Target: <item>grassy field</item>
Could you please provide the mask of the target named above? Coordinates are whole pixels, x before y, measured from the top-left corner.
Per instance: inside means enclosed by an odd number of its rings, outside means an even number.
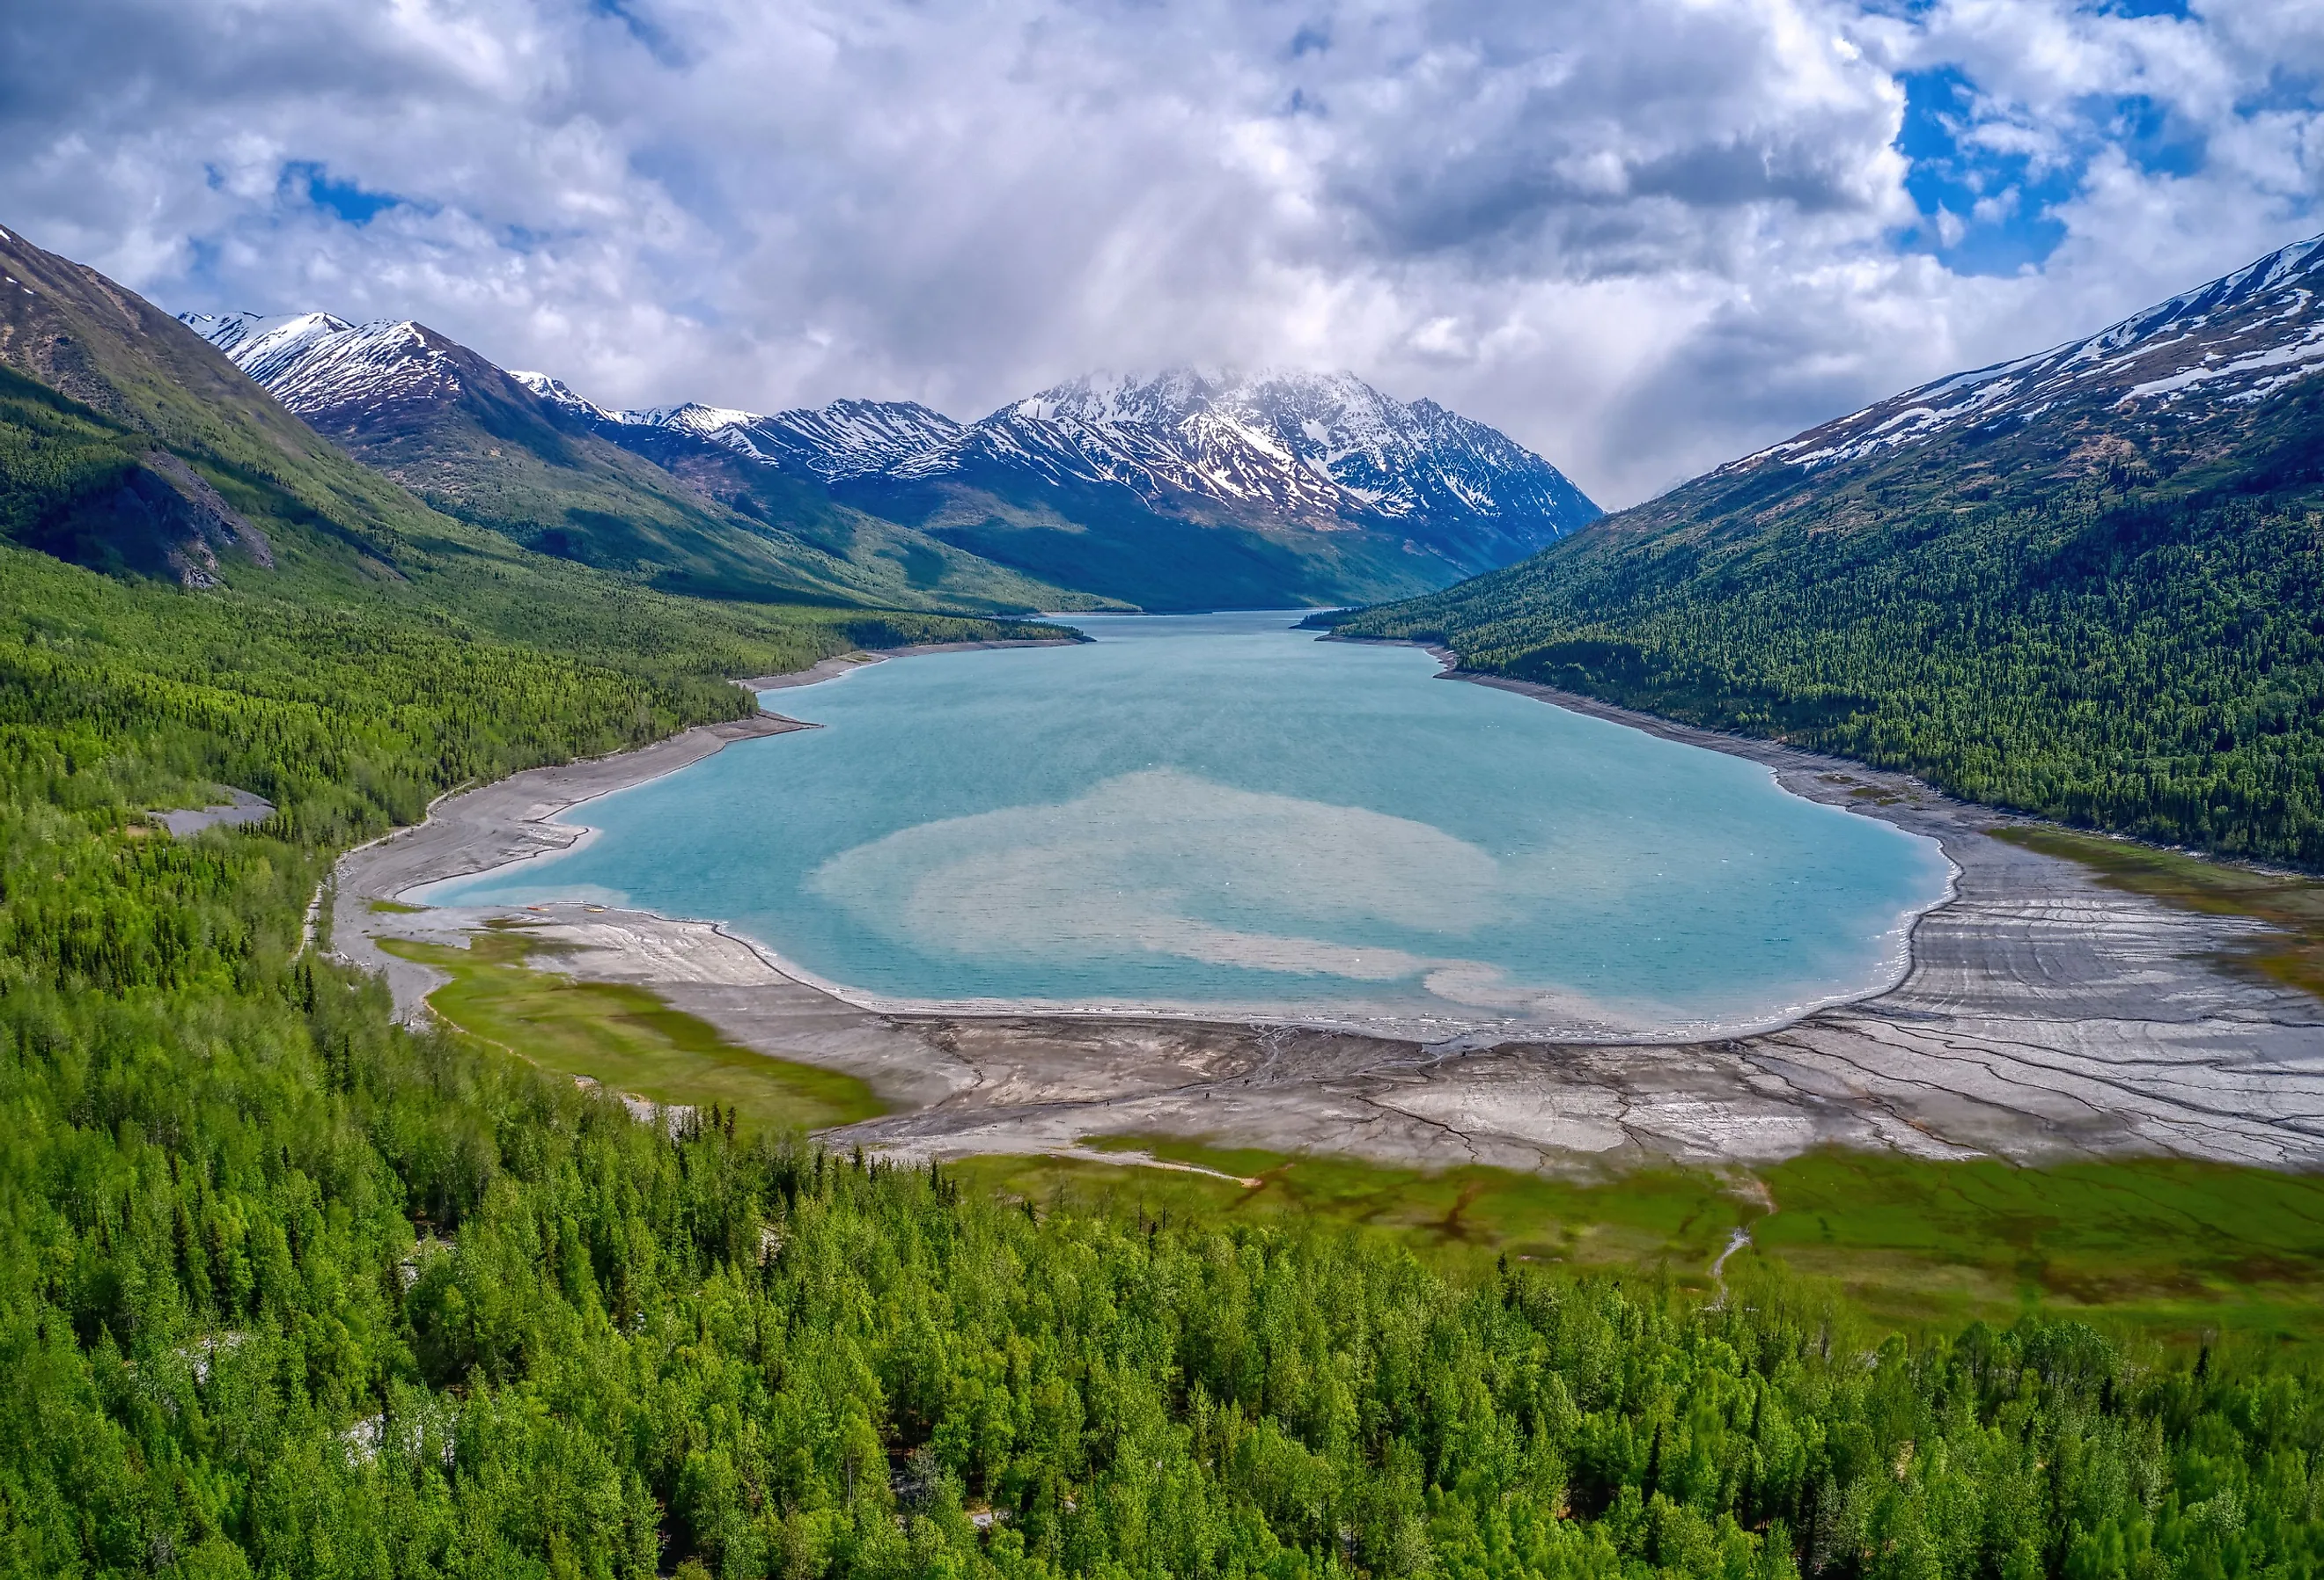
[[[1708,1289],[1710,1266],[1738,1228],[1752,1237],[1729,1268],[1758,1257],[1840,1285],[1871,1314],[1904,1326],[1952,1327],[1977,1317],[2006,1322],[2032,1308],[2070,1313],[2170,1344],[2324,1344],[2324,1178],[2172,1160],[2142,1160],[2030,1169],[1998,1162],[1924,1163],[1885,1154],[1817,1153],[1757,1170],[1640,1170],[1589,1181],[1470,1167],[1434,1173],[1152,1139],[1103,1139],[1092,1144],[1247,1179],[1065,1160],[993,1157],[957,1164],[958,1176],[1036,1202],[1107,1202],[1151,1215],[1222,1211],[1249,1216],[1301,1213],[1387,1230],[1453,1260],[1524,1259],[1671,1277],[1680,1285]]]
[[[2248,916],[2282,929],[2282,937],[2234,953],[2231,963],[2280,983],[2324,997],[2324,882],[2299,875],[2262,871],[2112,838],[2046,827],[1997,828],[1994,836],[2021,847],[2074,861],[2094,870],[2107,884],[2204,914]]]
[[[746,1129],[823,1128],[872,1118],[885,1110],[866,1085],[852,1076],[774,1058],[728,1042],[707,1022],[668,1007],[649,992],[632,986],[576,981],[527,963],[548,953],[517,927],[478,932],[468,948],[383,939],[387,952],[446,971],[454,980],[429,996],[430,1005],[452,1026],[550,1070],[592,1079],[610,1089],[665,1103],[734,1110]]]

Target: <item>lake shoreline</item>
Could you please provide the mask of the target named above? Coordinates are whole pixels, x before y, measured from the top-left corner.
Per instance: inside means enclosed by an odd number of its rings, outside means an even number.
[[[447,799],[429,821],[343,860],[334,922],[346,958],[388,975],[401,1013],[420,1018],[432,974],[377,950],[374,936],[456,938],[491,919],[524,919],[564,948],[574,975],[644,985],[745,1045],[859,1074],[898,1112],[838,1133],[911,1159],[1078,1148],[1089,1135],[1176,1134],[1434,1165],[1474,1161],[1571,1169],[1638,1161],[1749,1163],[1828,1145],[1886,1148],[1924,1157],[2046,1158],[2162,1151],[2286,1167],[2323,1167],[2324,1048],[2315,1002],[2243,983],[2203,961],[2250,932],[2234,919],[2191,915],[2101,887],[2077,865],[1989,838],[1987,827],[2037,821],[1950,800],[1908,778],[1769,743],[1719,735],[1448,665],[1446,674],[1761,763],[1793,795],[1861,812],[1937,840],[1955,874],[1949,897],[1915,919],[1897,982],[1748,1035],[1637,1042],[1427,1044],[1368,1031],[1142,1012],[1077,1014],[981,1006],[975,1012],[863,1005],[800,980],[761,947],[714,924],[576,904],[383,917],[368,907],[428,883],[567,849],[585,834],[550,820],[584,801],[678,771],[739,739],[804,726],[772,716],[688,731],[632,754],[528,772]],[[808,684],[861,667],[852,656],[748,685]]]
[[[735,742],[821,727],[761,708],[739,719],[694,725],[643,747],[519,772],[499,781],[438,797],[421,823],[400,829],[345,853],[335,865],[331,882],[333,953],[388,980],[400,1019],[417,1025],[426,1019],[425,996],[446,980],[440,975],[384,953],[373,942],[378,914],[368,908],[419,888],[567,852],[594,835],[595,830],[554,821],[576,806],[666,777],[715,754]],[[1085,639],[1070,637],[911,644],[834,655],[799,670],[735,680],[734,685],[752,694],[831,679],[891,659],[1005,648],[1073,646]]]

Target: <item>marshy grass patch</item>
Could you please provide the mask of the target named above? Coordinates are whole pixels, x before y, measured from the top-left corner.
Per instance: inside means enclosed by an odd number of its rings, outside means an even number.
[[[1678,1288],[1709,1290],[1709,1267],[1738,1228],[1751,1240],[1726,1266],[1731,1278],[1756,1260],[1839,1286],[1870,1316],[1909,1330],[1956,1328],[1978,1318],[2005,1324],[2031,1312],[2080,1317],[2171,1345],[2236,1341],[2310,1349],[2324,1342],[2324,1178],[2170,1159],[2118,1160],[2027,1168],[1996,1160],[1932,1162],[1883,1153],[1821,1151],[1749,1170],[1659,1168],[1564,1176],[1475,1167],[1432,1170],[1149,1136],[1087,1137],[1084,1149],[1192,1165],[1234,1178],[1109,1165],[1084,1158],[986,1157],[946,1166],[991,1190],[1030,1202],[1098,1206],[1153,1219],[1299,1217],[1392,1233],[1435,1259],[1488,1264],[1499,1259],[1667,1280]]]
[[[380,940],[388,953],[444,971],[453,979],[428,1000],[441,1017],[459,1030],[554,1072],[588,1078],[609,1089],[664,1104],[732,1110],[744,1128],[818,1130],[878,1116],[886,1108],[863,1081],[841,1072],[765,1055],[730,1041],[705,1021],[669,1007],[643,987],[575,980],[540,964],[555,950],[518,926],[478,931],[466,948],[398,939]]]

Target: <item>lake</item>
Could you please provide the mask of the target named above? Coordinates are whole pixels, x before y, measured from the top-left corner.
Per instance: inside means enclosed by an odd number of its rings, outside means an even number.
[[[599,831],[569,852],[421,891],[433,906],[588,901],[727,923],[800,977],[879,1006],[1130,1011],[1292,1020],[1417,1036],[1662,1037],[1745,1030],[1886,985],[1901,972],[1911,919],[1945,895],[1950,869],[1936,845],[1868,817],[1791,797],[1761,767],[1489,688],[1436,679],[1438,663],[1416,649],[1315,641],[1289,613],[1075,618],[1091,644],[916,656],[767,696],[769,707],[825,727],[738,744],[678,773],[573,808],[565,818]]]

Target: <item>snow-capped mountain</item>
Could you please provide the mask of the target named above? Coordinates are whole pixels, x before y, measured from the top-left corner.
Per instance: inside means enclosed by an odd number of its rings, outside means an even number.
[[[953,485],[1021,495],[1028,485],[1125,490],[1149,509],[1171,513],[1257,514],[1324,531],[1357,522],[1484,540],[1450,556],[1465,569],[1507,561],[1595,518],[1599,509],[1551,464],[1498,431],[1425,400],[1406,405],[1351,374],[1266,372],[1245,375],[1175,368],[1149,375],[1094,374],[1069,381],[964,425],[918,403],[856,401],[768,414],[696,403],[616,413],[586,402],[546,374],[516,374],[538,393],[599,421],[669,429],[709,439],[761,460],[872,494],[880,485]]]
[[[523,451],[567,470],[582,466],[669,497],[672,486],[754,520],[839,507],[1063,587],[1171,606],[1367,600],[1430,587],[1513,561],[1595,518],[1600,512],[1552,465],[1502,434],[1428,401],[1402,403],[1349,374],[1167,372],[1076,378],[965,424],[916,402],[850,400],[769,414],[695,402],[631,411],[597,405],[549,373],[510,372],[414,321],[355,323],[321,312],[274,320],[250,314],[182,317],[295,413],[431,497],[481,513],[512,497],[485,473]],[[650,464],[650,476],[586,447],[603,444]],[[623,517],[594,505],[592,533]],[[540,529],[559,543],[572,533],[554,522]]]
[[[954,440],[964,430],[956,420],[916,402],[844,399],[817,409],[796,409],[768,415],[689,403],[676,407],[623,413],[625,421],[657,424],[696,434],[759,458],[803,469],[829,483],[881,472]]]
[[[1515,557],[1596,517],[1599,510],[1552,465],[1500,433],[1425,400],[1406,405],[1348,374],[1265,372],[1245,375],[1174,368],[1151,376],[1094,374],[1057,385],[965,425],[918,403],[853,400],[769,414],[696,403],[622,412],[595,404],[548,373],[513,372],[504,375],[540,400],[596,427],[650,427],[686,433],[830,485],[881,476],[899,483],[1076,484],[1127,488],[1151,509],[1258,511],[1321,529],[1360,520],[1425,530],[1461,524],[1496,539],[1492,560]],[[274,321],[249,314],[183,317],[292,411],[312,416],[419,397],[442,401],[458,393],[467,352],[411,320],[354,324],[323,312]]]
[[[1268,511],[1322,527],[1363,519],[1416,526],[1485,526],[1519,548],[1536,547],[1596,517],[1599,510],[1552,465],[1500,433],[1425,400],[1406,405],[1351,374],[1268,371],[1246,375],[1176,368],[1151,375],[1091,374],[1004,407],[944,444],[892,466],[891,477],[925,480],[1010,472],[1051,482],[1120,485],[1160,510],[1204,502]]]
[[[690,402],[667,407],[616,411],[587,401],[558,379],[542,373],[517,372],[511,374],[540,398],[594,422],[661,428],[710,440],[753,458],[808,473],[828,483],[875,473],[953,440],[962,430],[961,423],[918,403],[843,399],[818,409],[798,409],[770,414]]]
[[[2144,310],[2095,334],[2026,357],[1941,379],[1868,407],[1720,468],[1725,475],[1780,462],[1812,469],[1920,445],[1957,429],[1993,430],[2078,411],[2166,423],[2256,403],[2282,386],[2324,368],[2324,236],[2286,246],[2234,273]]]
[[[1032,579],[909,528],[846,510],[793,458],[771,467],[759,452],[736,449],[720,418],[762,424],[750,413],[622,413],[595,404],[550,374],[511,372],[420,323],[390,320],[360,325],[321,312],[275,320],[248,314],[180,316],[306,423],[435,505],[542,552],[642,577],[667,589],[730,597],[847,599],[883,607],[1010,608],[1071,606],[1075,591]],[[816,445],[809,459],[886,443],[872,422],[842,407],[802,423],[794,446]]]
[[[471,353],[412,320],[380,320],[358,326],[327,313],[313,312],[277,320],[249,313],[217,316],[188,313],[180,317],[273,394],[286,408],[311,420],[325,412],[352,416],[394,402],[416,400],[439,402],[456,398],[472,372],[458,365]]]

